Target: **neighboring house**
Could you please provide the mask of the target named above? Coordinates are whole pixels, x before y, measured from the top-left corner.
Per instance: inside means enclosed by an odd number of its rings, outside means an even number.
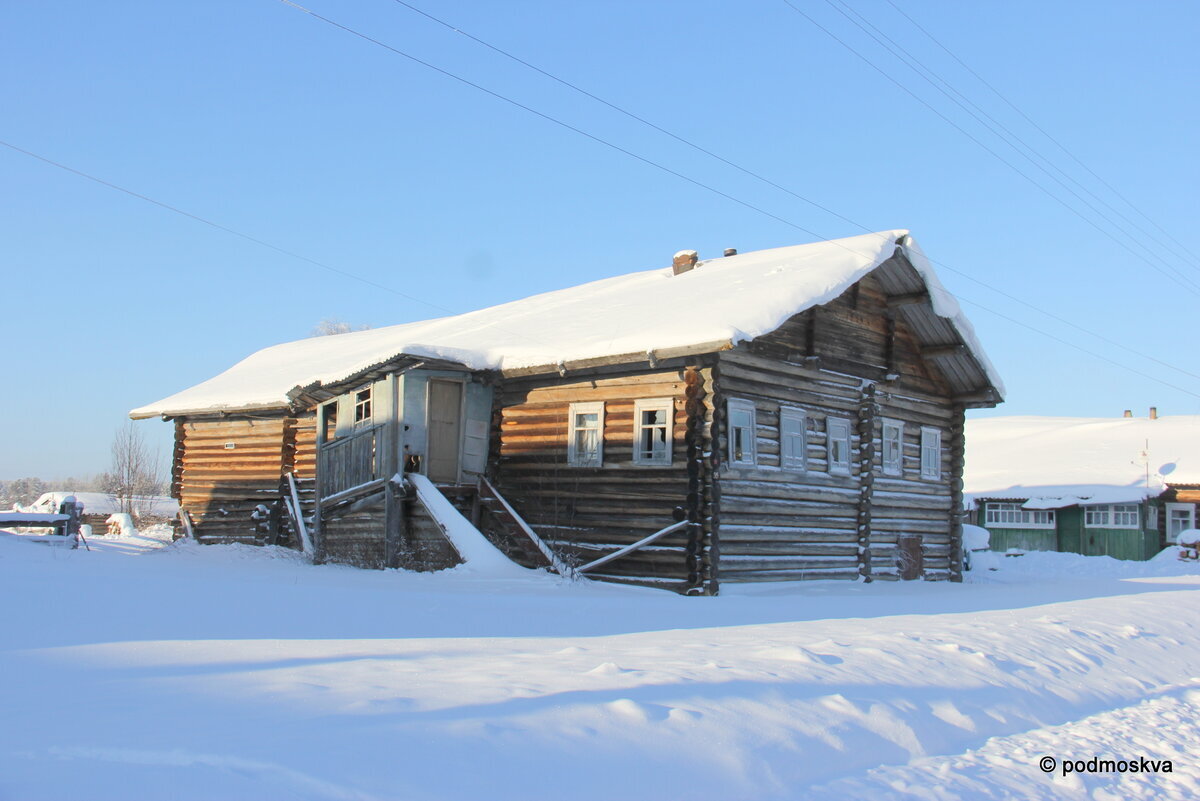
[[[1147,417],[1095,418],[999,417],[970,420],[967,425],[967,466],[964,489],[973,505],[972,520],[991,531],[991,549],[1054,550],[1135,560],[1147,560],[1173,541],[1178,532],[1195,526],[1200,487],[1200,416]]]
[[[445,567],[458,561],[421,506],[382,488],[395,473],[422,474],[438,484],[491,540],[522,563],[537,564],[540,556],[521,545],[521,518],[563,559],[576,565],[600,559],[669,526],[671,534],[590,571],[591,576],[694,593],[716,593],[719,581],[896,577],[900,539],[927,579],[959,579],[963,410],[1000,403],[1003,388],[961,312],[907,232],[895,231],[700,261],[691,250],[677,253],[672,267],[620,276],[457,316],[289,343],[261,350],[214,379],[130,413],[175,420],[173,491],[200,541],[273,541],[262,521],[292,489],[312,527],[318,558],[375,566]]]

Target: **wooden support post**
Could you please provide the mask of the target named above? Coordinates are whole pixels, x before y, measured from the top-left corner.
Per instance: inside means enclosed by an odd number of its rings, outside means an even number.
[[[710,466],[706,461],[705,437],[706,415],[704,376],[696,365],[685,368],[685,411],[686,417],[685,434],[688,488],[685,510],[689,536],[686,549],[687,583],[686,593],[690,595],[712,595],[718,592],[714,533],[710,511],[709,485],[711,476]]]
[[[963,472],[965,460],[965,406],[955,405],[951,424],[949,448],[950,452],[950,581],[961,582],[963,578],[962,550],[963,546],[962,530],[963,522]]]
[[[267,527],[266,534],[266,544],[272,546],[278,545],[281,538],[282,529],[283,507],[282,500],[276,500],[268,509]]]
[[[860,490],[856,517],[858,548],[858,572],[864,582],[872,582],[871,545],[871,510],[873,495],[875,449],[874,444],[874,432],[877,407],[875,383],[865,382],[861,391],[857,419],[857,431],[859,438],[859,449],[858,472]]]
[[[471,497],[470,521],[475,528],[479,529],[481,522],[481,481],[476,481],[475,490]]]
[[[184,531],[184,537],[195,540],[195,534],[192,520],[189,512],[181,507],[179,511],[178,516]]]
[[[391,568],[399,567],[402,553],[404,526],[404,509],[405,495],[403,485],[395,481],[389,480],[385,488],[385,566]]]
[[[308,531],[313,550],[312,556],[314,564],[323,564],[326,557],[323,532],[322,483],[320,469],[315,484],[316,493],[314,497],[312,521]],[[296,512],[303,526],[303,510],[297,507]]]

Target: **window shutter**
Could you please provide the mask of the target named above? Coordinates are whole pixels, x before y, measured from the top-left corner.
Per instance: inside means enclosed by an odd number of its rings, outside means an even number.
[[[780,442],[782,466],[786,468],[799,469],[803,470],[806,466],[807,445],[806,440],[806,420],[804,412],[798,409],[782,408],[780,412]]]

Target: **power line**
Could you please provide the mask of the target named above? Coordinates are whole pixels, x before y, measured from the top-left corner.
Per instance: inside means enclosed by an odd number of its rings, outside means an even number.
[[[843,221],[861,228],[867,232],[871,230],[818,202],[774,181],[763,175],[737,163],[643,117],[546,70],[516,55],[462,29],[404,0],[393,1],[432,21],[537,73],[650,128],[693,149]]]
[[[1080,351],[1086,354],[1131,373],[1163,385],[1180,392],[1200,399],[1200,393],[1193,392],[1123,364],[1076,344],[1060,338],[1050,333],[1015,319],[1010,316],[958,295],[957,298],[961,301],[997,316],[1011,323],[1027,329],[1047,338]]]
[[[1123,194],[1079,158],[1068,148],[1046,130],[980,74],[972,68],[892,0],[885,0],[890,5],[935,44],[958,63],[1048,140],[1057,147],[1083,169],[1185,252],[1189,252],[1186,245],[1173,236]]]
[[[878,65],[799,8],[790,0],[782,0],[783,3],[852,53],[934,114],[1069,211],[1157,271],[1200,296],[1200,286],[1186,279],[1176,277],[1131,247],[1121,239],[1113,235],[1111,231],[1093,221],[1056,195],[1011,162],[918,95]]]
[[[0,145],[49,165],[221,231],[295,259],[387,292],[450,314],[458,314],[452,310],[384,285],[369,280],[350,272],[310,258],[172,205],[15,145],[0,139]],[[960,300],[1048,338],[1147,379],[1200,399],[1200,395],[1127,366],[978,303],[956,295]],[[857,253],[843,245],[850,252]]]
[[[7,142],[0,139],[0,145],[65,171],[266,248],[336,274],[450,314],[456,314],[453,310],[364,278],[348,271],[308,257],[146,195]],[[286,0],[280,0],[332,25],[413,60],[438,72],[461,81],[488,94],[516,105],[534,114],[671,174],[820,239],[824,237],[801,226],[757,207],[574,127],[420,60],[332,21],[323,18]],[[1035,332],[1141,376],[1187,394],[1194,394],[1161,380],[1140,372],[1047,333],[973,301],[968,301],[973,305]],[[941,265],[982,285],[1016,300],[1020,300],[946,265]],[[840,247],[857,255],[864,255],[839,242]],[[1086,333],[1090,332],[1064,320],[1068,324]],[[1172,369],[1185,372],[1163,362],[1154,360]]]
[[[601,97],[469,32],[403,0],[394,0],[399,4],[432,21],[548,78],[715,159],[813,206],[869,233],[873,230],[858,222],[738,164],[622,107],[611,101]],[[930,259],[937,265],[1062,324],[1140,357],[1199,380],[1200,375],[1172,365],[1152,355],[1143,353],[1124,344],[1072,322],[1061,316],[1041,308],[1017,296],[989,284],[943,262]],[[817,234],[812,234],[820,239],[828,238]]]
[[[361,32],[341,24],[288,0],[278,0],[282,3],[298,10],[322,22],[384,49],[520,109],[668,174],[805,233],[819,240],[825,237],[801,225],[702,182],[573,125],[492,90]]]
[[[842,0],[826,0],[827,4],[869,36],[918,75],[1047,176],[1111,225],[1121,228],[1119,224],[1051,171],[1053,170],[1109,210],[1123,221],[1171,255],[1179,259],[1192,269],[1199,269],[1189,261],[1194,257],[1177,252],[1152,233],[1082,184],[960,91],[901,44],[868,20],[864,15]],[[1132,238],[1132,234],[1122,229],[1122,233]]]
[[[298,5],[290,0],[280,0],[280,1],[338,29],[381,47],[437,72],[485,93],[495,98],[509,103],[537,116],[620,152],[646,164],[653,166],[674,176],[682,179],[741,205],[764,214],[769,217],[802,231],[820,240],[827,238],[792,221],[785,219],[715,188],[639,155],[558,119],[498,93],[467,79],[457,75],[374,38],[343,25],[303,7]],[[564,80],[558,78],[548,72],[502,50],[478,38],[464,32],[460,29],[421,10],[402,0],[395,0],[401,4],[444,26],[510,58],[558,82],[568,86],[606,105],[643,122],[640,117],[624,110],[611,103],[575,86]],[[946,265],[940,266],[946,266],[954,272],[963,275],[980,284],[1022,303],[1055,319],[1065,322],[1078,330],[1089,333],[1107,342],[1137,353],[1129,348],[1074,324],[1066,321],[1056,315],[1041,310],[1031,304],[1016,298],[1010,294],[989,286],[979,281],[954,268],[950,268]],[[1190,375],[1194,375],[1155,358],[1140,353],[1136,355],[1151,359],[1169,368]],[[650,126],[690,145],[692,144],[652,123],[646,122]],[[697,146],[691,145],[725,163],[737,166],[730,161]],[[865,230],[871,230],[864,226],[839,214],[838,217]],[[1091,353],[1085,349],[1076,346],[1080,351]],[[814,205],[818,205],[812,201],[802,198]],[[999,316],[1005,316],[997,312],[993,312]],[[822,206],[817,206],[825,210],[829,211]],[[1035,331],[1039,330],[1026,325]],[[982,308],[987,308],[975,303]],[[767,182],[775,185],[772,181]],[[971,135],[964,131],[969,136]]]
[[[319,268],[447,313],[454,314],[458,313],[444,307],[370,280],[340,268],[324,263],[242,232],[204,217],[103,179],[91,174],[0,139],[0,145],[93,182],[191,219],[203,224]]]

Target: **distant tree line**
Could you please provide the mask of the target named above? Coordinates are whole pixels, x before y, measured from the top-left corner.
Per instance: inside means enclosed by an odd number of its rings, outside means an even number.
[[[101,476],[87,476],[82,478],[69,477],[64,479],[47,481],[37,477],[28,477],[5,481],[0,481],[0,509],[11,509],[18,505],[27,505],[33,502],[44,493],[56,491],[85,491],[100,492],[102,484]]]
[[[29,477],[0,482],[0,509],[11,509],[18,505],[29,505],[45,493],[58,491],[77,492],[99,492],[108,494],[114,501],[119,511],[139,516],[146,504],[142,499],[166,494],[167,486],[159,454],[149,448],[139,430],[131,422],[116,430],[112,444],[109,470],[98,475],[51,480]]]

